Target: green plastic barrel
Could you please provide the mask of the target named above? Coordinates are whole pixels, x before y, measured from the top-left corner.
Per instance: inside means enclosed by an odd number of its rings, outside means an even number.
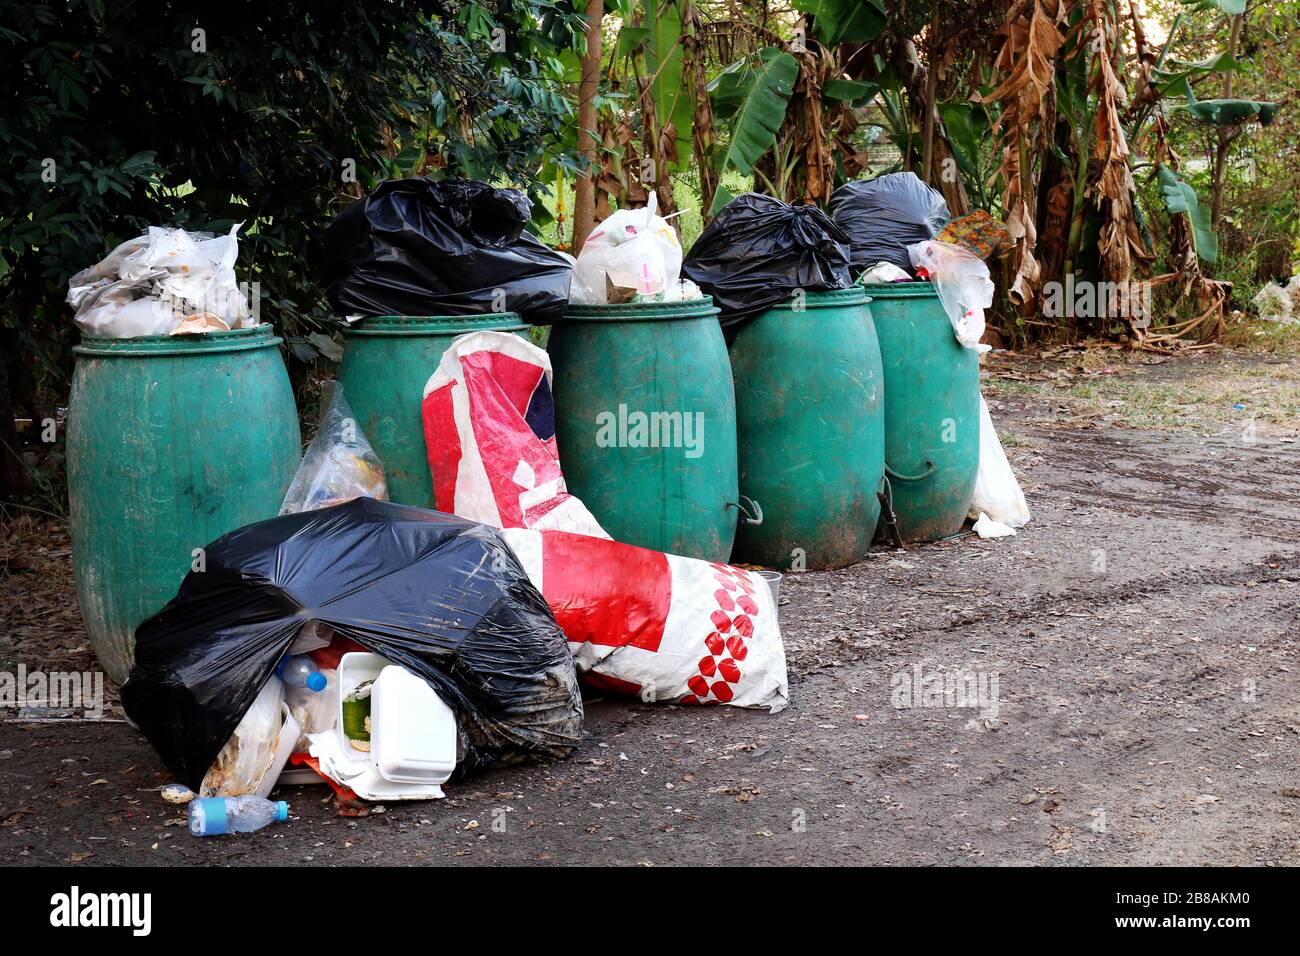
[[[528,327],[515,312],[504,312],[467,316],[393,317],[369,317],[350,327],[338,379],[362,431],[384,466],[390,500],[418,507],[435,507],[421,412],[423,389],[454,337],[477,331],[504,331],[526,334]]]
[[[761,524],[741,523],[734,552],[737,560],[783,569],[801,570],[843,566],[862,558],[868,551],[879,515],[883,465],[882,382],[879,351],[866,295],[859,289],[806,294],[803,299],[771,308],[741,328],[730,350],[737,397],[740,492],[757,503],[762,513]]]
[[[135,627],[174,597],[185,574],[202,563],[201,548],[229,531],[276,515],[300,459],[301,443],[295,400],[271,326],[260,327],[190,336],[153,336],[122,339],[84,338],[75,351],[78,357],[71,390],[67,437],[69,493],[75,579],[80,607],[93,647],[104,670],[114,681],[123,682],[133,659]]]
[[[899,531],[905,541],[933,541],[956,533],[962,528],[973,493],[979,458],[979,369],[977,353],[958,344],[948,317],[930,281],[867,285],[883,362],[885,385],[885,456]]]
[[[720,562],[729,560],[738,519],[735,401],[726,347],[710,297],[676,302],[570,307],[563,321],[552,327],[548,350],[553,365],[557,442],[568,490],[581,499],[613,539],[660,551]]]

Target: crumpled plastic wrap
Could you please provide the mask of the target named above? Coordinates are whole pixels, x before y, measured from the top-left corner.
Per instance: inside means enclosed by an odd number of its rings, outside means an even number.
[[[75,309],[75,322],[89,336],[117,338],[170,334],[186,323],[185,331],[208,331],[222,328],[240,328],[254,325],[246,300],[238,286],[234,269],[238,254],[237,232],[242,224],[235,224],[225,236],[153,226],[145,234],[121,244],[98,263],[72,276],[66,302]]]

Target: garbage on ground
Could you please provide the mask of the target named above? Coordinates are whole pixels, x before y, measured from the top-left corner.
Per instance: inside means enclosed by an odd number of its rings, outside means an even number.
[[[181,784],[170,784],[162,787],[160,792],[163,800],[169,803],[180,805],[188,803],[196,798],[196,794],[188,787]]]
[[[238,253],[238,223],[224,236],[153,226],[143,235],[119,245],[101,261],[71,277],[66,302],[75,309],[75,321],[87,336],[117,338],[188,333],[248,327],[255,325],[236,280],[234,266]]]
[[[994,219],[986,210],[980,209],[949,222],[934,236],[936,241],[952,243],[962,246],[982,260],[987,260],[1001,254],[1011,246],[1010,232],[1004,223]]]
[[[272,518],[230,533],[205,547],[205,571],[187,574],[175,599],[137,629],[135,664],[121,694],[124,707],[180,782],[197,789],[228,740],[253,709],[258,743],[240,767],[241,782],[253,776],[242,767],[262,765],[274,730],[284,733],[263,693],[280,703],[275,670],[305,624],[314,620],[425,680],[456,715],[460,775],[531,756],[564,757],[579,743],[583,712],[572,655],[551,611],[498,531],[458,517],[360,497],[341,506]]]
[[[676,232],[664,218],[657,215],[657,196],[651,190],[647,206],[639,209],[619,209],[597,225],[585,241],[577,257],[570,294],[570,302],[578,304],[604,304],[629,302],[636,296],[663,296],[667,290],[678,288],[683,254]]]
[[[910,171],[882,175],[870,180],[849,182],[834,191],[828,203],[828,210],[835,223],[847,234],[851,265],[855,275],[882,262],[887,262],[913,275],[913,264],[908,255],[908,247],[933,238],[951,217],[943,196]]]
[[[329,299],[338,315],[393,316],[461,315],[508,311],[521,313],[526,323],[548,324],[562,316],[569,299],[573,260],[553,250],[524,229],[531,220],[531,203],[523,192],[474,181],[416,178],[386,181],[344,211],[327,226],[324,237]]]
[[[992,539],[1016,535],[1016,530],[1007,525],[993,520],[984,512],[980,512],[973,526],[974,532],[982,539]]]
[[[981,394],[980,399],[980,446],[978,472],[969,514],[971,518],[988,520],[1008,529],[1007,533],[1013,534],[1031,519],[1027,502],[1008,460],[990,416],[987,404]],[[982,537],[999,536],[981,533],[978,522],[975,529]]]
[[[798,292],[815,292],[852,288],[853,280],[849,269],[848,236],[817,207],[808,205],[793,206],[774,197],[750,192],[738,196],[725,206],[701,234],[683,263],[682,274],[710,296],[721,311],[719,319],[724,329],[732,330],[775,305],[789,301]]]
[[[913,275],[888,262],[880,262],[863,272],[859,279],[861,285],[913,281]]]
[[[454,713],[427,682],[409,671],[369,652],[345,654],[339,666],[340,696],[336,718],[332,727],[309,736],[309,749],[321,772],[365,800],[435,799],[444,796],[440,785],[448,780],[457,766],[457,728]]]
[[[288,514],[327,507],[361,497],[387,499],[387,485],[383,466],[361,429],[345,397],[342,384],[335,383],[326,410],[286,493],[280,514]]]
[[[551,363],[547,352],[518,336],[505,332],[485,331],[458,336],[446,350],[424,389],[422,415],[437,508],[446,512],[497,527],[517,527],[562,530],[605,538],[609,536],[580,500],[567,492],[556,445]]]
[[[718,563],[666,554],[626,544],[562,532],[509,529],[501,531],[535,586],[542,592],[567,636],[578,670],[586,684],[649,701],[765,707],[774,714],[787,706],[789,696],[785,654],[772,588],[758,573]]]
[[[189,805],[188,816],[190,833],[196,836],[209,836],[258,831],[273,822],[282,821],[288,819],[288,804],[284,801],[273,802],[257,796],[241,796],[237,797],[214,797],[195,799]]]
[[[953,327],[954,332],[961,345],[979,352],[987,351],[990,346],[979,343],[985,329],[984,310],[991,307],[995,288],[986,263],[963,246],[931,240],[909,246],[908,252],[918,278],[927,278],[932,282]]]
[[[270,776],[280,737],[286,722],[285,717],[282,682],[274,676],[265,682],[203,777],[198,789],[199,795],[205,797],[217,795],[232,796],[256,794],[266,778]]]
[[[1261,319],[1282,324],[1291,324],[1300,322],[1300,274],[1292,277],[1285,286],[1273,281],[1268,282],[1257,292],[1252,301]]]

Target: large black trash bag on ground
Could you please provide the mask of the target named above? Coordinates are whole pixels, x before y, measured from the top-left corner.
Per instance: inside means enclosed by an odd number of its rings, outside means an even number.
[[[848,237],[817,206],[793,206],[774,197],[750,192],[736,197],[722,209],[693,245],[682,266],[682,276],[695,282],[721,310],[719,318],[724,329],[733,330],[774,305],[790,300],[797,290],[812,292],[851,288],[852,278],[848,268]]]
[[[951,217],[942,195],[909,171],[883,175],[870,180],[846,183],[833,193],[828,204],[830,215],[849,237],[851,266],[855,280],[864,271],[881,262],[889,262],[915,277],[915,271],[908,254],[908,246],[932,239]]]
[[[244,527],[213,542],[204,550],[205,571],[188,573],[175,599],[137,629],[135,663],[122,694],[124,708],[178,778],[194,790],[301,629],[316,620],[426,679],[455,712],[464,752],[457,776],[531,753],[563,757],[578,744],[583,714],[576,673],[564,634],[511,551],[495,530],[451,515],[363,498],[334,507],[282,516]]]
[[[326,228],[324,241],[329,300],[338,315],[463,315],[505,310],[519,312],[532,324],[549,324],[562,315],[567,305],[573,264],[524,230],[531,218],[531,201],[517,189],[499,189],[476,181],[415,179],[385,181],[334,219]],[[504,307],[496,291],[504,291]]]

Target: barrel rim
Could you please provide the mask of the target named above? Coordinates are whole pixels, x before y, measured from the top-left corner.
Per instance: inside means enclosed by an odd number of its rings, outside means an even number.
[[[800,308],[796,310],[794,298],[773,304],[763,311],[805,311],[810,309],[835,308],[869,304],[871,299],[859,285],[848,289],[839,289],[812,291],[805,292]]]
[[[863,283],[861,287],[874,298],[880,299],[899,298],[923,298],[938,297],[937,289],[930,280],[914,280],[905,282]]]
[[[411,316],[389,315],[364,317],[358,322],[349,326],[344,333],[349,336],[417,336],[451,334],[461,334],[478,331],[493,331],[516,332],[530,328],[518,312],[493,312],[464,315],[441,315]]]
[[[713,317],[722,310],[713,305],[712,296],[705,295],[698,299],[692,299],[663,302],[646,302],[603,304],[569,304],[561,322],[586,323],[635,321],[662,321]]]
[[[90,336],[83,336],[80,344],[73,348],[74,354],[119,357],[147,357],[163,355],[191,355],[201,353],[217,353],[276,347],[283,340],[274,334],[273,326],[266,322],[254,327],[180,335],[160,335],[117,338]]]

